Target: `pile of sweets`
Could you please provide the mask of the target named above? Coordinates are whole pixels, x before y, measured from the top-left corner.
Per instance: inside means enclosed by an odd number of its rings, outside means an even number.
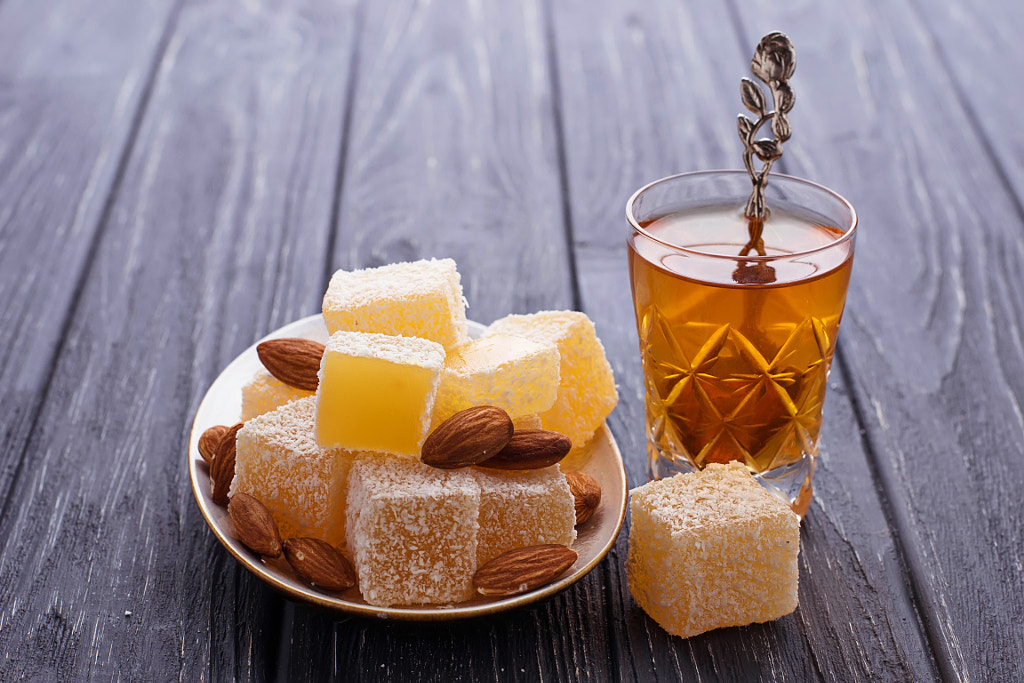
[[[688,637],[718,628],[770,621],[794,612],[797,605],[799,532],[800,519],[786,503],[756,482],[742,463],[712,464],[702,471],[650,482],[630,492],[631,525],[627,561],[628,586],[635,600],[660,626],[673,635]]]
[[[540,544],[571,545],[576,538],[574,499],[559,465],[528,471],[500,471],[471,467],[446,471],[423,464],[417,457],[430,430],[459,411],[480,404],[504,408],[517,429],[542,428],[567,434],[577,449],[584,446],[618,402],[613,375],[591,321],[582,313],[566,311],[509,316],[492,324],[480,339],[469,340],[460,277],[451,259],[403,263],[334,274],[323,300],[323,316],[330,335],[321,360],[317,392],[294,389],[262,371],[243,387],[243,428],[238,430],[232,496],[241,491],[259,499],[268,508],[284,538],[308,536],[327,541],[353,561],[362,598],[371,605],[451,604],[472,598],[472,578],[478,566],[510,550]]]

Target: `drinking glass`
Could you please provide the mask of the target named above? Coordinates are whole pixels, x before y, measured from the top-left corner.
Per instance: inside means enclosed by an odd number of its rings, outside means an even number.
[[[629,266],[644,377],[649,476],[654,479],[700,469],[709,464],[740,460],[763,485],[783,496],[801,516],[810,502],[827,383],[852,268],[857,219],[853,205],[831,190],[803,179],[771,173],[764,198],[770,214],[756,227],[742,214],[752,185],[746,171],[709,171],[670,176],[641,188],[627,201],[626,214],[630,225]]]

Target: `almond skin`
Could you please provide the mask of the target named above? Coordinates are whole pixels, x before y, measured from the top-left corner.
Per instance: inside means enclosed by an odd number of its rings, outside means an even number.
[[[210,467],[210,476],[212,491],[212,500],[219,505],[228,505],[228,492],[234,476],[236,452],[236,438],[237,433],[245,423],[237,423],[228,429],[219,443]]]
[[[479,463],[480,466],[497,469],[512,470],[539,469],[550,466],[560,461],[571,449],[571,440],[566,436],[557,432],[542,429],[516,431],[504,449],[495,456]]]
[[[280,557],[282,553],[282,542],[277,525],[268,509],[257,499],[247,494],[239,492],[232,497],[228,505],[228,512],[233,522],[240,541],[248,548],[259,555],[274,558]]]
[[[220,425],[216,425],[205,430],[198,441],[198,449],[205,462],[209,465],[215,456],[216,450],[222,439],[225,433],[229,430],[229,426]]]
[[[426,438],[421,451],[421,461],[436,468],[455,469],[479,463],[496,455],[506,447],[513,435],[514,427],[511,419],[503,409],[493,406],[476,406],[459,412],[443,422]]]
[[[329,591],[342,591],[354,586],[356,581],[354,569],[348,560],[333,546],[319,539],[308,537],[285,539],[284,544],[284,553],[288,562],[301,578],[311,584]]]
[[[318,372],[325,349],[325,345],[315,341],[301,338],[285,338],[265,341],[257,345],[257,353],[264,366],[275,378],[292,387],[308,391],[316,391],[319,383]]]
[[[507,596],[520,594],[548,584],[564,573],[578,559],[578,554],[566,546],[554,544],[544,544],[519,549],[507,552],[489,561],[479,568],[473,578],[474,586],[480,594],[491,596]]]
[[[571,492],[574,498],[576,521],[577,527],[591,518],[601,501],[601,487],[593,477],[582,472],[570,472],[565,475]]]

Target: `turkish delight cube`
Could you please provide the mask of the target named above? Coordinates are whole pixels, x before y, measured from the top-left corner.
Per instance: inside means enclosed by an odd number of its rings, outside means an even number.
[[[323,299],[322,310],[325,323],[330,333],[342,330],[390,334],[430,339],[448,348],[468,340],[463,293],[455,262],[449,258],[398,263],[352,271],[339,270],[333,274]]]
[[[362,454],[353,464],[349,478],[347,536],[362,598],[371,605],[450,604],[466,600],[473,596],[472,578],[477,568],[478,520],[481,498],[479,485],[470,470],[438,470],[411,458],[401,458],[380,454]]]
[[[280,381],[264,369],[260,369],[252,379],[242,386],[242,410],[241,421],[245,422],[295,400],[313,395],[313,392],[295,388]]]
[[[322,357],[317,394],[316,436],[322,446],[417,456],[430,427],[433,406],[445,353],[442,345],[426,339],[342,331],[331,334]]]
[[[560,384],[556,401],[551,408],[540,413],[544,428],[562,433],[569,437],[575,448],[583,447],[617,404],[618,398],[613,373],[591,320],[584,313],[572,311],[545,311],[528,315],[510,315],[493,323],[486,332],[485,336],[496,334],[518,335],[536,341],[555,343],[560,353]]]
[[[478,405],[492,405],[502,408],[514,419],[548,410],[556,400],[559,384],[559,353],[554,344],[505,335],[493,335],[468,342],[448,351],[442,372],[434,409],[433,423],[438,424],[461,410]]]
[[[574,500],[565,476],[556,465],[543,469],[512,472],[472,468],[480,486],[479,536],[477,550],[477,564],[482,565],[491,559],[511,550],[542,544],[572,545],[576,537]]]
[[[626,568],[629,588],[636,602],[660,625],[674,636],[689,637],[712,629],[769,621],[790,613],[797,607],[798,585],[799,518],[788,504],[758,484],[741,463],[734,462],[727,464],[712,464],[702,471],[654,481],[631,491],[631,524]]]
[[[243,492],[257,498],[267,507],[277,524],[282,537],[310,536],[321,539],[343,550],[345,546],[345,517],[347,477],[354,455],[346,450],[322,448],[313,435],[315,397],[310,396],[287,404],[246,422],[237,434],[235,473],[228,495]]]

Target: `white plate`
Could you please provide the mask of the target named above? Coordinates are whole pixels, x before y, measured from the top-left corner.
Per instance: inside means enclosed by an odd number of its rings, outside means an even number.
[[[259,578],[293,598],[348,613],[404,620],[449,620],[495,613],[541,600],[570,586],[594,568],[612,547],[622,525],[627,499],[626,478],[620,453],[607,425],[603,425],[588,445],[579,453],[573,453],[562,464],[563,471],[580,470],[596,478],[602,489],[601,504],[590,520],[577,529],[578,535],[573,547],[580,557],[567,573],[553,583],[525,594],[502,598],[479,597],[466,602],[443,606],[378,607],[364,603],[356,587],[338,595],[323,593],[302,582],[283,559],[265,561],[247,549],[235,538],[233,525],[225,508],[215,504],[211,498],[208,468],[198,452],[198,439],[206,429],[215,425],[232,425],[239,421],[241,413],[241,388],[262,367],[253,344],[230,363],[213,383],[202,400],[193,423],[188,454],[189,470],[193,491],[201,512],[217,538],[238,561]],[[325,342],[328,336],[321,315],[314,315],[286,325],[264,338],[299,337]],[[483,329],[482,325],[469,322],[470,336],[478,336]]]

